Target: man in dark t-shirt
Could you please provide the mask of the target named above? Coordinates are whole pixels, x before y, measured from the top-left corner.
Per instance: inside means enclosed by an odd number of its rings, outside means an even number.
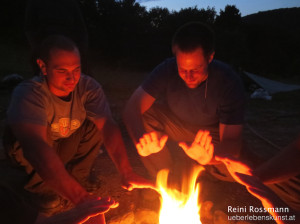
[[[173,38],[172,47],[175,58],[168,59],[156,67],[150,75],[134,93],[127,104],[124,114],[124,118],[127,128],[146,167],[151,175],[155,178],[157,171],[163,168],[171,168],[175,163],[174,154],[179,154],[176,158],[182,165],[189,156],[192,160],[188,160],[187,164],[195,162],[205,165],[212,165],[222,174],[218,167],[223,165],[214,160],[214,156],[227,154],[238,157],[241,149],[241,140],[244,110],[244,95],[242,83],[236,73],[227,65],[214,59],[214,35],[210,28],[201,23],[194,22],[187,24],[179,29]],[[178,141],[181,148],[176,149]],[[179,155],[184,151],[187,154]],[[169,138],[168,144],[166,148],[166,143]],[[176,144],[171,147],[172,142]]]

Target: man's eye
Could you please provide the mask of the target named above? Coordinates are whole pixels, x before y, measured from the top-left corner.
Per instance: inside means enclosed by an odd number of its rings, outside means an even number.
[[[58,73],[64,74],[65,72],[65,70],[57,70]]]
[[[197,69],[193,70],[194,73],[201,73],[202,72],[202,68]]]

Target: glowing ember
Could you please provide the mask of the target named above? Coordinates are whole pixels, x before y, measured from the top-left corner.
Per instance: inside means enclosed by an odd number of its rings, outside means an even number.
[[[196,180],[200,172],[204,170],[204,168],[199,166],[194,168],[190,176],[183,180],[182,187],[182,193],[174,189],[169,189],[167,186],[167,182],[169,170],[162,170],[158,173],[156,182],[161,196],[161,207],[159,221],[160,224],[180,224],[184,223],[193,224],[201,224],[200,217],[200,205],[198,202],[198,198],[200,190],[200,183],[196,184]]]

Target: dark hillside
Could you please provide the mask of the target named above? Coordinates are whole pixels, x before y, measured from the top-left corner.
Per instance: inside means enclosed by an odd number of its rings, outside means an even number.
[[[242,17],[243,22],[247,24],[255,25],[268,26],[282,30],[293,32],[299,32],[300,30],[300,10],[299,6],[294,8],[286,8],[267,11],[260,12]]]

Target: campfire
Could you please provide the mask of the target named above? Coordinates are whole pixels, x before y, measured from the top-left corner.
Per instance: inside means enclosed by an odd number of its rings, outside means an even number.
[[[205,168],[198,166],[193,169],[191,173],[183,179],[182,184],[182,188],[180,192],[178,190],[169,188],[167,183],[169,171],[167,170],[162,170],[158,173],[156,182],[157,184],[158,190],[161,196],[161,208],[159,214],[159,224],[167,224],[186,223],[201,224],[200,217],[200,204],[198,201],[200,190],[200,184],[196,182],[198,176]]]
[[[180,179],[180,187],[174,187],[172,181],[168,180],[169,179],[173,180],[178,179],[171,175],[169,175],[169,170],[162,170],[158,172],[156,183],[156,191],[148,189],[143,189],[145,199],[141,200],[141,191],[133,191],[133,193],[137,199],[136,204],[132,206],[128,213],[128,207],[124,206],[125,213],[117,215],[117,209],[110,212],[116,212],[113,216],[113,218],[108,221],[108,224],[175,224],[179,223],[196,224],[232,224],[237,222],[228,220],[228,215],[221,210],[214,209],[214,203],[211,201],[202,201],[200,205],[199,196],[203,189],[201,189],[202,185],[197,181],[198,177],[204,169],[203,167],[197,166],[186,174],[185,178]],[[217,186],[213,182],[213,185],[207,185],[210,187],[204,189],[210,191],[212,186]],[[248,222],[242,222],[246,224]]]

